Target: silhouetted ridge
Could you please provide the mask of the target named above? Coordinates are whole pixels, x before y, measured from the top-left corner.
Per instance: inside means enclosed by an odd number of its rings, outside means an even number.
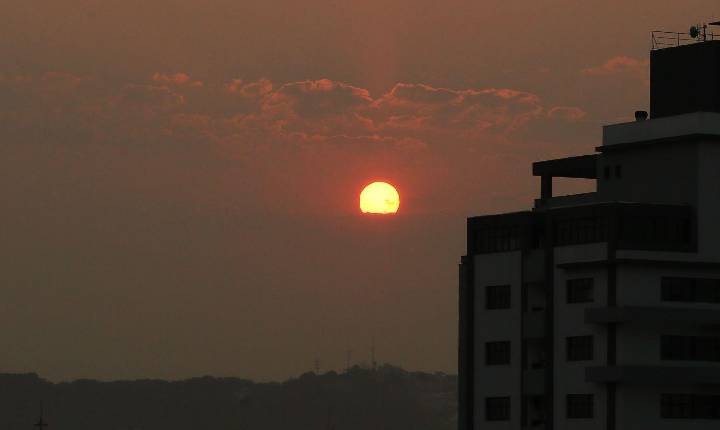
[[[245,379],[204,377],[178,381],[147,380],[103,382],[91,380],[51,383],[34,374],[0,374],[0,425],[10,429],[30,428],[38,414],[40,402],[44,404],[44,413],[50,430],[131,429],[176,430],[206,428],[260,429],[265,430],[295,429],[380,430],[386,428],[404,428],[436,430],[454,429],[456,425],[456,377],[439,373],[408,372],[386,364],[375,371],[354,367],[343,373],[329,372],[320,375],[310,372],[281,383],[255,383]]]

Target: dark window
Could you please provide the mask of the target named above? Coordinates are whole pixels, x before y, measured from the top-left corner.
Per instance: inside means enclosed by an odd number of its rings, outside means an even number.
[[[510,341],[497,341],[495,342],[486,342],[486,365],[499,365],[510,364]]]
[[[492,285],[486,287],[486,309],[508,309],[511,305],[511,289],[510,285]]]
[[[661,418],[692,418],[692,395],[686,394],[661,394]]]
[[[510,419],[510,397],[487,397],[486,400],[486,421],[506,421]]]
[[[661,394],[661,404],[660,406],[662,418],[681,419],[720,419],[720,395],[681,394]]]
[[[622,166],[620,165],[616,165],[615,168],[615,177],[619,179],[620,178],[622,178]]]
[[[566,406],[567,418],[572,419],[589,418],[593,418],[593,407],[594,399],[592,394],[568,394],[566,398]]]
[[[517,250],[521,248],[522,244],[522,230],[517,226],[494,226],[481,229],[478,234],[477,241],[477,247],[479,252],[500,252]]]
[[[607,237],[605,219],[598,217],[589,217],[585,218],[564,219],[556,221],[554,230],[555,234],[555,244],[559,246],[599,242],[605,241]]]
[[[567,337],[566,342],[566,352],[568,361],[574,361],[593,360],[593,335],[581,336]]]
[[[594,278],[580,278],[578,279],[572,279],[567,281],[567,303],[580,303],[593,302],[593,290]]]
[[[720,361],[720,337],[685,336],[665,335],[661,335],[661,359],[666,360],[695,361]]]
[[[661,281],[662,300],[667,301],[687,302],[710,303],[720,303],[720,279],[706,279],[673,277],[663,277]]]
[[[627,213],[621,217],[619,224],[619,245],[624,249],[645,249],[649,250],[674,249],[686,249],[692,244],[692,224],[689,216],[683,215],[679,216],[663,214],[641,214]]]
[[[609,166],[605,166],[604,169],[604,176],[605,180],[609,180],[610,178],[610,168]]]

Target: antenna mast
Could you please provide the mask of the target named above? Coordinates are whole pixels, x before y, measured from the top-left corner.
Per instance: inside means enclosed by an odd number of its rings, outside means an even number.
[[[40,415],[38,420],[33,426],[37,428],[39,429],[37,430],[44,430],[44,428],[48,427],[48,423],[44,421],[44,413],[43,406],[41,403],[40,410]]]

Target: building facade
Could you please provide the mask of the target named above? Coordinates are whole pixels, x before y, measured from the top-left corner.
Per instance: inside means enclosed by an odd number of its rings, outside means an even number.
[[[529,211],[468,218],[467,227],[467,250],[460,263],[459,314],[459,430],[491,429],[560,429],[627,430],[642,428],[663,429],[707,429],[720,427],[720,41],[705,41],[651,51],[651,113],[637,112],[635,122],[604,126],[602,144],[590,155],[537,162],[531,168],[540,179],[540,197]],[[553,196],[553,177],[585,178],[596,181],[596,191],[584,194]]]

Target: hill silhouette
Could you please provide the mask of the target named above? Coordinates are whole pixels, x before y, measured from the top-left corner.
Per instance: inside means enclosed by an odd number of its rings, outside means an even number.
[[[393,366],[385,365],[375,370],[355,367],[343,373],[329,372],[322,374],[308,373],[281,383],[259,383],[237,378],[202,377],[179,381],[145,380],[105,382],[86,380],[58,383],[49,382],[34,374],[0,374],[0,427],[11,430],[30,429],[38,417],[41,402],[50,430],[121,429],[183,430],[187,429],[294,430],[316,429],[353,430],[414,429],[450,430],[456,428],[456,376],[437,373],[408,372]]]

